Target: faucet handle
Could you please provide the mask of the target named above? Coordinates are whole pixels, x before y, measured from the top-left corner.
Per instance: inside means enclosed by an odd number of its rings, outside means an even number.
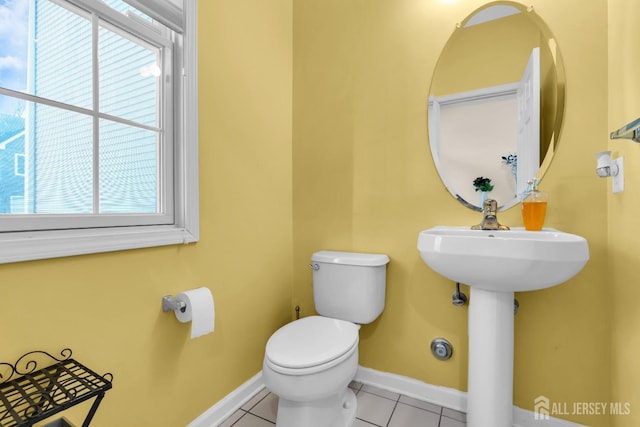
[[[507,226],[499,223],[497,217],[497,212],[498,208],[497,201],[493,199],[486,199],[483,203],[482,210],[483,216],[482,223],[472,226],[471,229],[476,230],[508,230],[511,229]]]
[[[493,199],[486,199],[483,203],[483,214],[491,214],[495,215],[497,211],[498,205],[497,206],[497,201]]]

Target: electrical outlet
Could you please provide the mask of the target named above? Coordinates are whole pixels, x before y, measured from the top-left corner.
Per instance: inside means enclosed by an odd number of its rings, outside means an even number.
[[[618,167],[618,173],[614,176],[612,176],[612,193],[620,193],[624,191],[624,174],[623,161],[623,157],[619,157],[613,161]]]

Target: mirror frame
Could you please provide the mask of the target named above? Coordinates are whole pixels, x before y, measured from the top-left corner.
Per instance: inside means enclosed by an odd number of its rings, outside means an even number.
[[[553,125],[549,127],[545,135],[541,134],[541,138],[545,138],[544,143],[547,147],[535,177],[541,180],[548,170],[559,145],[565,111],[565,102],[566,76],[562,56],[555,37],[544,20],[534,11],[533,7],[528,7],[513,1],[501,0],[487,3],[471,12],[462,22],[457,24],[455,29],[444,46],[434,69],[429,90],[429,99],[434,95],[434,85],[438,71],[442,66],[443,53],[456,41],[456,35],[467,26],[477,23],[473,20],[488,14],[487,12],[490,8],[498,6],[507,6],[515,8],[526,16],[541,34],[541,39],[547,42],[545,48],[549,50],[551,60],[551,68],[555,73],[555,114],[550,115],[553,119]],[[466,207],[476,211],[482,211],[481,207],[473,204],[459,196],[456,191],[447,184],[447,175],[443,173],[437,153],[430,135],[433,125],[430,121],[429,107],[427,121],[429,132],[429,141],[431,156],[443,184],[453,197]],[[499,206],[500,212],[516,205],[519,201],[518,194],[512,199]],[[544,99],[541,94],[540,110],[544,109]],[[481,22],[487,22],[493,19],[489,19]],[[540,43],[541,49],[544,43]]]

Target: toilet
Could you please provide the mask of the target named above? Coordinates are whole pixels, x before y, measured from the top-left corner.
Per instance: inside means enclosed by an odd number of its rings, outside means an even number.
[[[388,255],[329,251],[320,251],[312,254],[310,266],[312,270],[314,303],[318,316],[305,317],[290,323],[277,330],[267,342],[262,373],[266,388],[279,397],[276,423],[276,427],[351,427],[355,419],[357,404],[355,394],[347,387],[355,376],[358,365],[359,324],[372,323],[384,310],[386,283],[386,265],[389,261]]]

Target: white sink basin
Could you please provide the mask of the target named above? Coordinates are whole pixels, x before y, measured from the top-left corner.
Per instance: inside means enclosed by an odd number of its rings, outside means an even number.
[[[529,231],[517,228],[505,231],[499,230],[472,230],[467,227],[455,227],[439,226],[420,232],[418,242],[418,249],[424,262],[435,271],[453,281],[491,291],[516,292],[538,290],[558,285],[571,278],[581,271],[589,258],[588,242],[579,236],[550,229],[539,231]]]
[[[513,427],[514,292],[538,290],[560,284],[580,272],[590,257],[586,240],[582,237],[549,229],[538,231],[526,231],[521,228],[504,231],[472,230],[468,227],[447,227],[439,226],[420,232],[418,240],[418,249],[425,263],[444,277],[471,286],[468,320],[469,354],[467,404],[467,427]]]

